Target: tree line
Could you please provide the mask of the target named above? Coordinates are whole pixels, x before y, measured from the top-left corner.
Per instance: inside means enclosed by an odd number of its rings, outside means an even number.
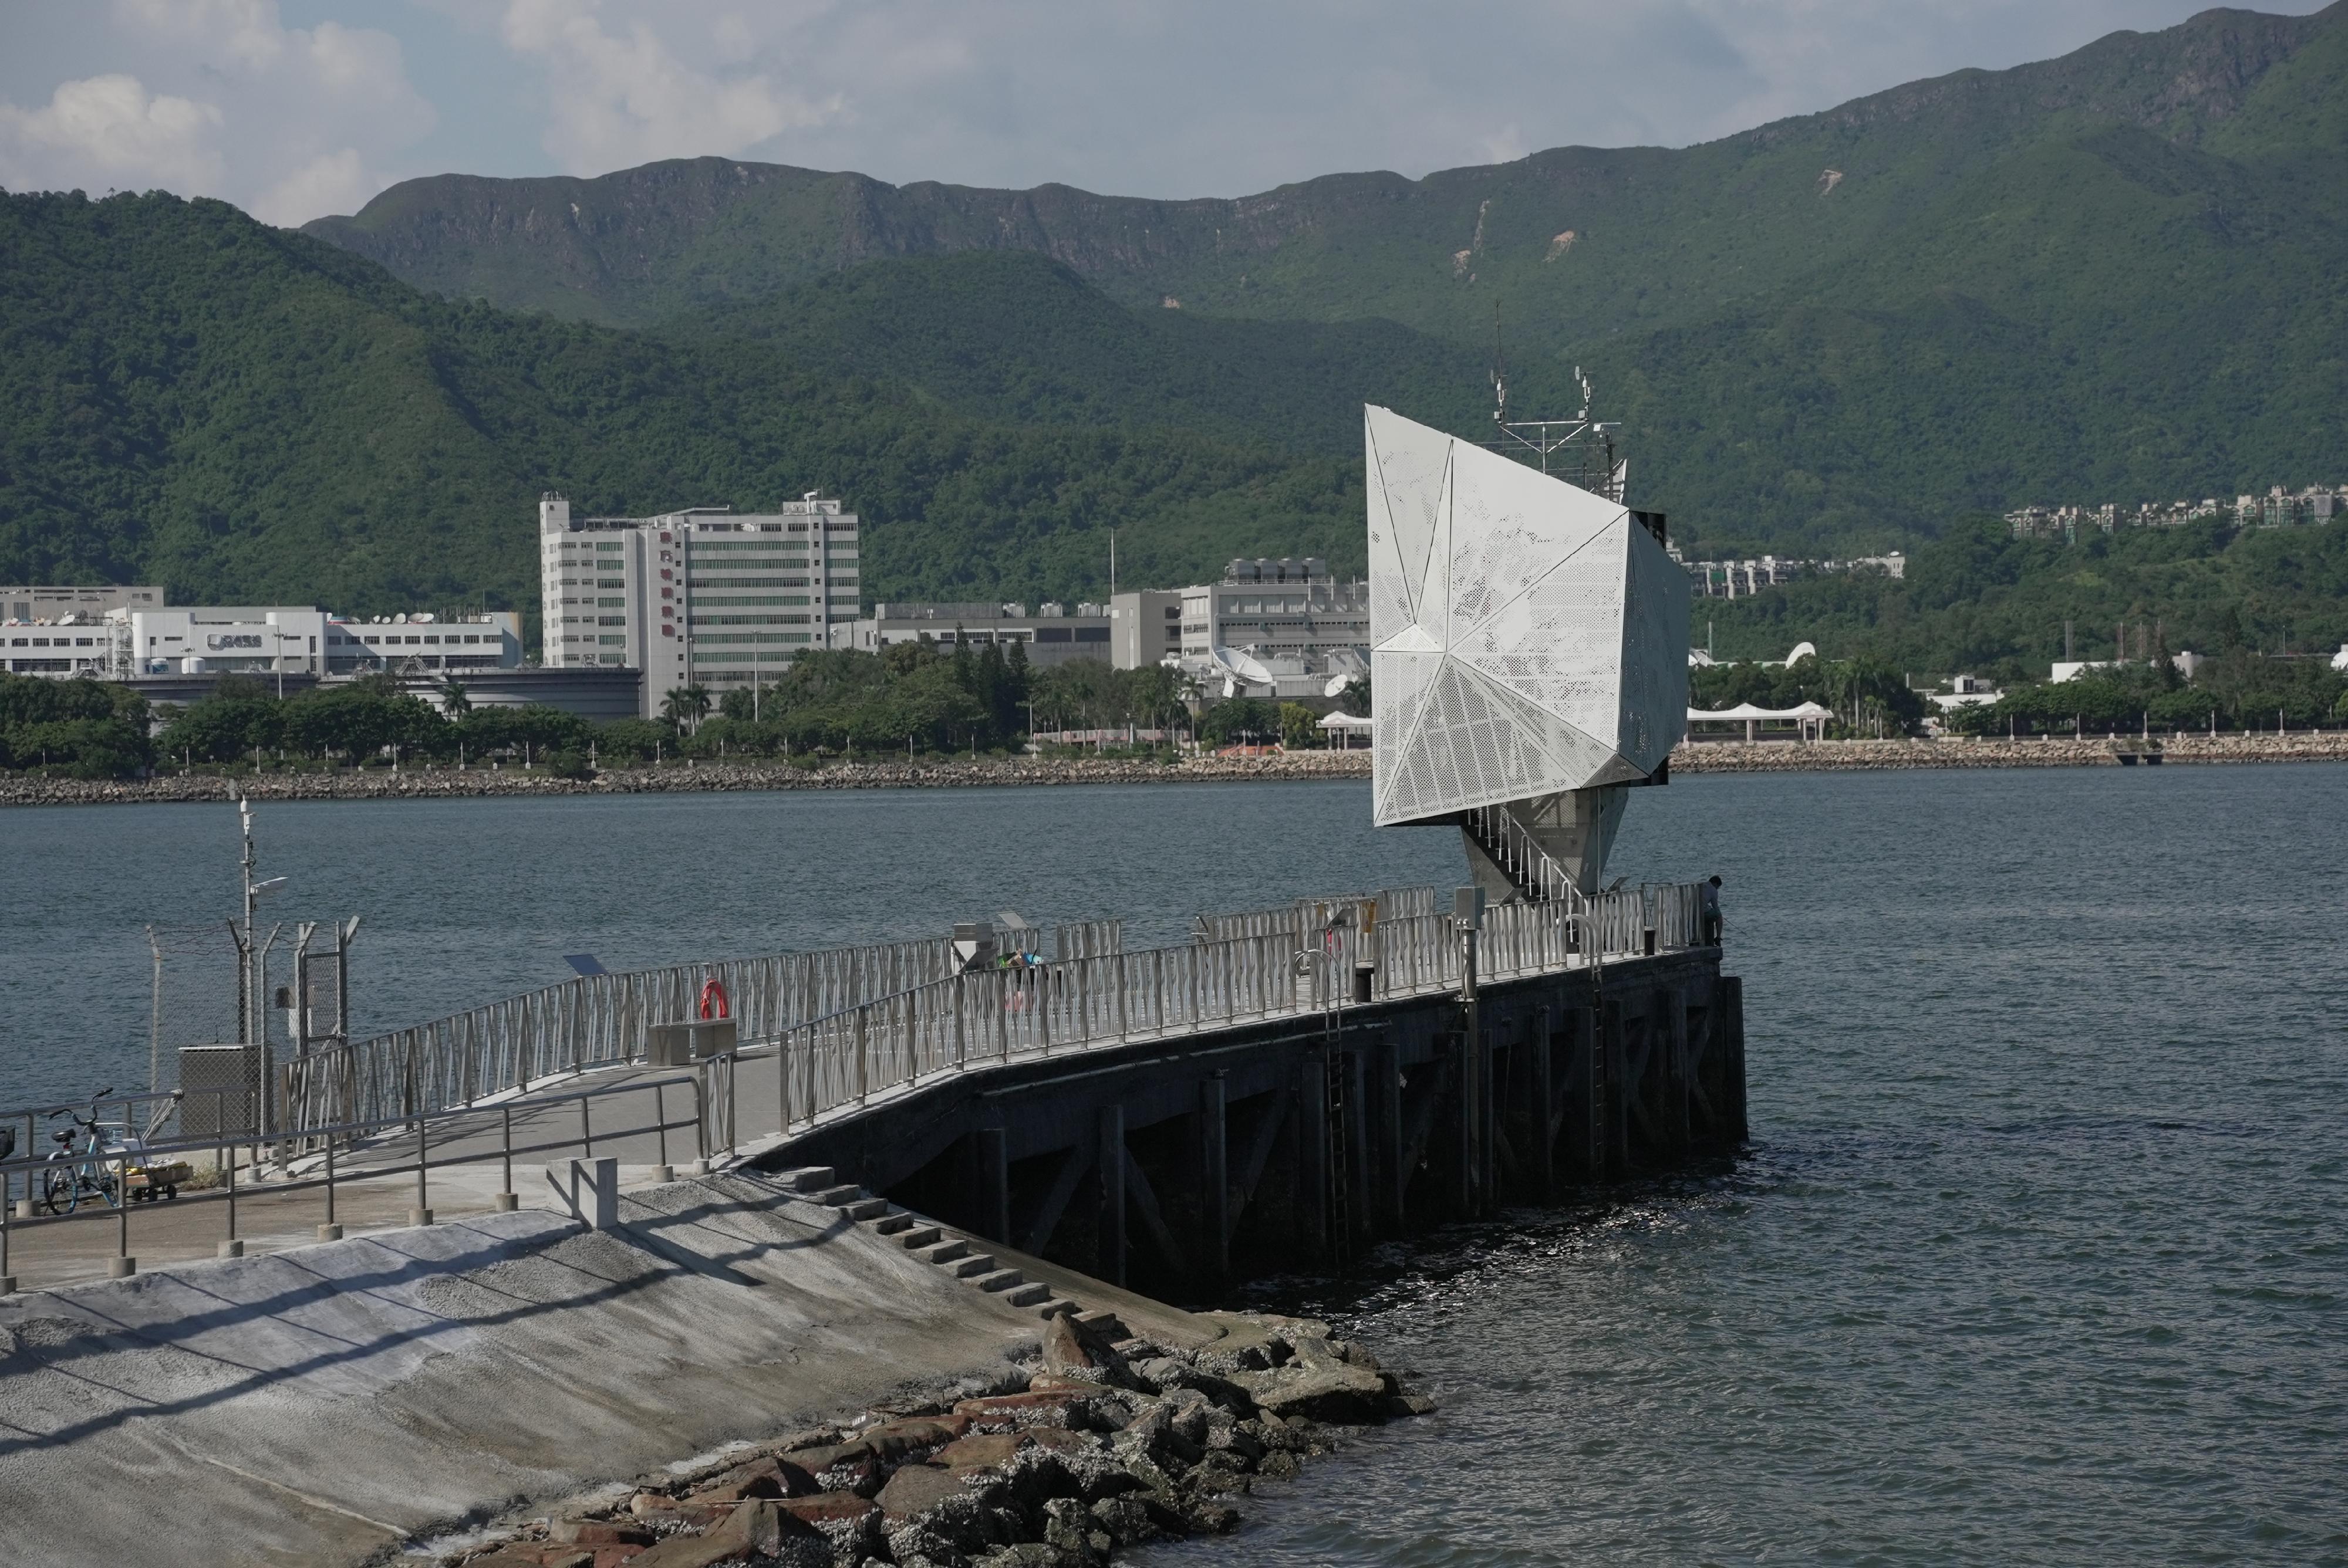
[[[384,673],[280,698],[257,678],[223,675],[202,699],[184,706],[159,705],[119,685],[0,674],[0,767],[80,777],[126,777],[157,766],[364,766],[392,763],[463,763],[505,757],[572,774],[679,758],[820,757],[864,753],[1004,753],[1060,731],[1154,731],[1216,745],[1252,742],[1301,747],[1325,743],[1312,707],[1242,698],[1217,702],[1194,682],[1161,665],[1121,671],[1097,659],[1034,668],[1022,644],[941,647],[926,640],[872,651],[823,649],[800,654],[770,682],[716,695],[696,684],[664,693],[658,718],[595,722],[550,706],[477,706],[455,680],[426,697]],[[1367,685],[1347,693],[1354,712],[1367,711]]]
[[[2164,650],[2141,660],[2086,670],[2068,682],[2026,681],[2011,685],[1995,702],[1962,707],[1940,716],[1950,731],[1973,734],[2271,729],[2279,724],[2300,729],[2348,723],[2348,674],[2333,669],[2326,657],[2265,656],[2239,646],[2199,664],[2189,679]],[[1787,665],[1723,664],[1690,671],[1690,707],[1713,711],[1744,702],[1781,710],[1813,701],[1833,711],[1829,736],[1890,736],[1918,733],[1931,710],[1926,693],[1911,689],[1906,673],[1877,659],[1831,661],[1810,655]]]

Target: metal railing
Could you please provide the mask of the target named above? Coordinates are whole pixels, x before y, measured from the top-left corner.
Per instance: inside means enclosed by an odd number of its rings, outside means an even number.
[[[413,1173],[417,1182],[415,1210],[427,1218],[431,1212],[429,1172],[499,1162],[502,1180],[497,1207],[516,1207],[512,1163],[517,1157],[579,1150],[592,1159],[596,1143],[653,1134],[658,1164],[669,1164],[668,1134],[690,1133],[695,1159],[707,1159],[709,1119],[705,1085],[696,1074],[681,1074],[646,1081],[636,1079],[496,1106],[499,1136],[494,1145],[483,1142],[489,1111],[460,1110],[413,1117],[371,1118],[302,1126],[270,1139],[271,1150],[255,1150],[242,1166],[248,1180],[240,1189],[238,1152],[251,1146],[250,1133],[151,1142],[129,1140],[55,1158],[14,1156],[0,1163],[0,1187],[21,1185],[24,1197],[0,1208],[0,1279],[13,1279],[12,1248],[21,1236],[76,1224],[114,1223],[119,1274],[131,1272],[133,1207],[159,1216],[210,1203],[224,1204],[224,1256],[241,1248],[238,1202],[314,1190],[323,1192],[322,1240],[339,1235],[335,1202],[338,1184]],[[156,1173],[191,1162],[191,1156],[208,1161],[221,1184],[189,1190],[167,1201],[152,1194]],[[580,1108],[580,1126],[534,1142],[515,1143],[515,1113],[543,1121],[549,1109],[575,1102]],[[648,1094],[652,1100],[652,1120],[595,1128],[591,1105],[597,1101]],[[270,1159],[282,1161],[284,1145],[298,1140],[322,1152],[308,1173],[285,1173],[254,1183]],[[84,1184],[67,1211],[41,1214],[43,1187],[51,1176]],[[134,1181],[151,1184],[147,1203],[134,1200]]]
[[[1293,907],[1200,918],[1200,927],[1231,934],[1166,947],[957,974],[815,1018],[713,1058],[712,1104],[724,1107],[725,1135],[711,1142],[732,1149],[738,1063],[777,1057],[776,1122],[785,1132],[942,1073],[1286,1018],[1336,1017],[1364,996],[1377,1002],[1454,990],[1463,982],[1464,947],[1457,921],[1432,912],[1433,889],[1398,889],[1368,897],[1300,900]],[[1700,946],[1700,898],[1695,886],[1615,889],[1581,903],[1505,904],[1487,910],[1479,929],[1479,973],[1486,981],[1513,979]],[[1431,912],[1389,918],[1370,907],[1385,902]]]
[[[1586,899],[1564,867],[1557,862],[1521,821],[1501,806],[1471,808],[1463,814],[1463,825],[1482,852],[1524,893],[1540,901],[1555,901],[1575,907]]]
[[[953,965],[949,939],[933,938],[582,977],[421,1024],[282,1062],[283,1122],[313,1124],[400,1117],[469,1104],[565,1074],[626,1062],[641,1055],[648,1025],[694,1016],[705,980],[717,979],[744,1037],[770,1037],[793,1024],[944,977]]]

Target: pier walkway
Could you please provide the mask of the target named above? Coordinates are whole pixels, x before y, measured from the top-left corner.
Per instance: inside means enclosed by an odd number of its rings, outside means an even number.
[[[1469,960],[1469,934],[1428,888],[1298,900],[1289,907],[1199,917],[1189,943],[1127,951],[1116,921],[1056,927],[1052,957],[1023,951],[980,968],[945,938],[591,977],[273,1066],[263,1136],[238,1140],[243,1153],[187,1138],[151,1155],[235,1168],[238,1183],[115,1212],[87,1197],[79,1214],[54,1218],[22,1202],[38,1166],[9,1161],[15,1196],[0,1276],[39,1287],[214,1254],[233,1235],[237,1251],[272,1251],[336,1233],[558,1202],[545,1167],[576,1159],[615,1159],[622,1187],[658,1183],[679,1172],[829,1163],[876,1188],[992,1183],[998,1241],[1010,1242],[1009,1188],[1037,1178],[1009,1164],[1065,1152],[968,1124],[970,1106],[1050,1102],[1068,1079],[1235,1051],[1246,1082],[1302,1071],[1293,1046],[1342,1042],[1337,1066],[1360,1082],[1321,1089],[1316,1099],[1355,1121],[1356,1187],[1370,1180],[1369,1101],[1386,1068],[1397,1076],[1453,1049]],[[1550,1101],[1591,1091],[1567,1057],[1604,1049],[1601,1014],[1577,1025],[1567,995],[1632,994],[1629,1030],[1644,1028],[1648,973],[1694,997],[1699,1048],[1716,1032],[1716,950],[1702,947],[1695,889],[1660,886],[1554,903],[1503,905],[1482,912],[1472,934],[1485,1050],[1504,1077],[1493,1103],[1517,1113],[1507,1074],[1535,1091],[1516,1000],[1531,987],[1551,1001]],[[1504,1176],[1535,1174],[1530,1131],[1478,1130],[1498,1109],[1476,1108],[1457,1128],[1416,1128],[1417,1153],[1466,1138],[1469,1205],[1491,1201]],[[649,1026],[693,1017],[709,979],[724,988],[733,1047],[675,1067],[646,1061]],[[1113,1279],[1126,1272],[1070,1211],[1086,1172],[1056,1171],[1023,1235],[1041,1253],[1067,1219],[1061,1240]],[[1308,1157],[1299,1118],[1278,1135],[1258,1129],[1234,1159],[1251,1188],[1272,1164]],[[963,1170],[943,1172],[932,1111],[951,1102]],[[1618,1171],[1650,1120],[1634,1093],[1619,1112]],[[1140,1226],[1161,1243],[1172,1234],[1143,1166]],[[1548,1170],[1602,1170],[1586,1130]],[[1445,1069],[1450,1093],[1471,1092],[1479,1060]],[[1262,1117],[1254,1092],[1230,1096],[1242,1121]],[[1413,1040],[1373,1061],[1361,1041]],[[1404,1224],[1405,1192],[1382,1223]],[[1229,1245],[1192,1249],[1225,1260]],[[1137,1107],[1136,1134],[1156,1123]]]

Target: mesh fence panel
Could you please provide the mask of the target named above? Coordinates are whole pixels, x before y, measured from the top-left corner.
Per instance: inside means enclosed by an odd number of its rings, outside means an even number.
[[[224,921],[199,925],[150,925],[147,929],[151,957],[149,1040],[151,1091],[166,1091],[178,1084],[177,1052],[183,1046],[228,1042],[237,1040],[238,954],[233,938]]]

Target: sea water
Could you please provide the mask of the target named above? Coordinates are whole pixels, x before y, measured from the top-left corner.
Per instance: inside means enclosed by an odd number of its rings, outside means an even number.
[[[1143,1563],[2348,1563],[2348,979],[2347,767],[2289,766],[1690,777],[1633,796],[1613,868],[1641,880],[1724,876],[1728,970],[1745,978],[1753,1147],[1735,1162],[1389,1245],[1346,1277],[1263,1281],[1235,1300],[1329,1317],[1440,1399],[1440,1414],[1368,1433],[1292,1484],[1263,1486],[1235,1539],[1148,1549]],[[257,810],[263,874],[290,878],[263,920],[366,917],[353,950],[355,1025],[390,1028],[564,978],[563,954],[592,951],[613,968],[927,934],[1008,907],[1035,920],[1124,915],[1129,946],[1183,939],[1192,912],[1266,907],[1299,894],[1462,879],[1455,835],[1370,829],[1366,785],[1323,784],[283,804]],[[134,806],[0,814],[0,1101],[18,1104],[146,1079],[151,1006],[146,922],[219,922],[237,908],[235,814],[223,806]]]

